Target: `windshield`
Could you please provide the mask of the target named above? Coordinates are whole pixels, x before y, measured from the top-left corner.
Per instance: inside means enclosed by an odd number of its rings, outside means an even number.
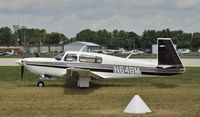
[[[54,57],[56,60],[60,61],[64,55],[64,53],[62,53]]]
[[[77,55],[75,54],[67,54],[64,59],[64,61],[72,62],[76,62],[77,60]]]

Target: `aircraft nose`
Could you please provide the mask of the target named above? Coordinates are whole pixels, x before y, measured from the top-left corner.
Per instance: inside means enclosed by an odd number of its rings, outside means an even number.
[[[23,65],[24,59],[20,59],[16,61],[17,64],[22,65]]]

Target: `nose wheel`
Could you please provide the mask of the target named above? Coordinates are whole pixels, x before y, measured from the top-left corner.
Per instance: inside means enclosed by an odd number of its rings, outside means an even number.
[[[37,86],[40,87],[44,87],[45,85],[43,81],[38,81]]]

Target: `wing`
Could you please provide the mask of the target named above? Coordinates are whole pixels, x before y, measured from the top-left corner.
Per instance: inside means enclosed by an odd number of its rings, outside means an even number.
[[[78,72],[81,77],[85,77],[83,76],[87,77],[90,76],[88,77],[99,78],[107,78],[103,76],[104,75],[98,74],[95,72],[89,71],[91,70],[86,69],[72,68],[67,68],[66,73],[68,75],[72,76],[73,71],[74,72]]]

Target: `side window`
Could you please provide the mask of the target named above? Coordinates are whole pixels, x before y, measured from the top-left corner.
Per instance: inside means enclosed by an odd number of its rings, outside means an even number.
[[[64,61],[72,62],[76,62],[77,60],[77,55],[75,54],[67,54],[64,59]]]
[[[79,58],[80,63],[81,62],[94,63],[101,63],[102,62],[102,58],[101,57],[93,56],[84,55],[80,55]]]

